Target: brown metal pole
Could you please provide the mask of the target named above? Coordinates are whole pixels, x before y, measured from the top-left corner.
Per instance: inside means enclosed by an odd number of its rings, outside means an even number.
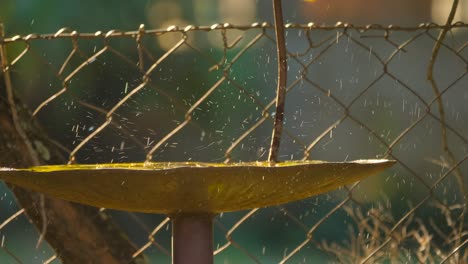
[[[213,215],[204,213],[205,214],[182,214],[184,213],[172,216],[172,264],[214,264],[213,255]]]
[[[277,48],[278,72],[278,79],[276,97],[276,108],[272,138],[268,160],[271,162],[277,162],[283,126],[287,80],[287,59],[283,18],[282,9],[282,0],[273,0],[274,20]]]

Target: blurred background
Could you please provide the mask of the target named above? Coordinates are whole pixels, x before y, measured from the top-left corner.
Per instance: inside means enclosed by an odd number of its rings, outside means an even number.
[[[216,263],[278,263],[307,238],[307,231],[333,211],[313,232],[313,241],[288,260],[292,263],[337,262],[329,247],[334,243],[345,247],[350,236],[357,235],[354,210],[361,210],[364,214],[379,207],[384,212],[390,228],[428,195],[430,199],[412,213],[412,219],[429,219],[443,232],[450,233],[446,215],[431,203],[441,202],[456,209],[454,214],[459,217],[462,210],[464,186],[455,177],[442,141],[443,133],[435,95],[425,75],[439,29],[391,32],[389,40],[384,31],[334,30],[300,28],[287,30],[287,48],[290,53],[288,77],[291,90],[287,95],[285,125],[290,135],[283,136],[279,160],[304,159],[304,146],[311,146],[307,158],[337,161],[383,157],[388,154],[399,161],[398,165],[378,176],[363,180],[351,193],[344,189],[277,208],[258,210],[229,237],[252,255],[232,245],[216,256]],[[147,151],[183,121],[186,112],[224,73],[215,67],[227,69],[229,76],[192,114],[192,121],[154,153],[153,161],[195,161],[222,162],[228,157],[233,161],[267,160],[272,122],[262,123],[227,155],[230,145],[263,118],[262,111],[274,98],[276,86],[276,67],[274,33],[271,28],[244,30],[193,31],[186,34],[187,43],[174,50],[150,75],[153,87],[142,89],[116,111],[117,125],[108,127],[76,152],[77,163],[126,162],[144,162]],[[105,121],[105,114],[127,94],[141,83],[141,72],[122,58],[139,61],[135,41],[131,38],[111,38],[107,44],[120,53],[107,52],[93,60],[75,76],[73,70],[105,46],[102,38],[78,39],[82,57],[74,57],[63,71],[59,71],[74,45],[69,37],[29,42],[31,49],[11,70],[15,88],[50,136],[62,146],[65,155],[75,148]],[[177,26],[229,23],[240,25],[273,21],[271,2],[266,0],[122,1],[65,1],[1,0],[0,5],[0,22],[4,23],[6,36],[53,33],[64,27],[81,33],[113,30],[136,31],[142,23],[147,30]],[[445,23],[452,4],[449,0],[384,1],[380,0],[311,0],[307,1],[283,1],[285,23],[331,25],[339,21],[359,25],[376,24],[415,27],[424,22]],[[441,97],[445,113],[445,125],[449,126],[448,145],[458,163],[456,167],[462,176],[467,174],[468,96],[466,71],[468,30],[464,27],[449,32],[434,68],[436,82],[444,92]],[[35,249],[38,232],[23,216],[0,230],[1,241],[25,263],[41,263],[53,254],[47,244]],[[148,232],[164,220],[166,216],[137,214],[138,223],[128,213],[113,211],[112,216],[139,248],[148,242]],[[146,67],[172,49],[184,36],[180,31],[144,37],[143,43],[153,57],[147,56]],[[226,243],[226,232],[247,213],[237,212],[220,215],[215,230],[215,249]],[[0,190],[0,222],[19,210],[11,194],[3,184]],[[166,250],[151,246],[143,252],[153,261],[171,262]],[[170,249],[170,224],[166,225],[154,238],[166,249]],[[468,22],[468,0],[461,0],[454,21]],[[411,258],[418,249],[418,243],[399,244],[398,254]],[[20,41],[7,45],[10,62],[25,49],[26,44]],[[63,88],[61,76],[73,75],[68,84],[67,91],[46,105],[41,104]],[[443,238],[434,237],[431,243],[445,251],[452,250]],[[11,256],[0,250],[0,263],[17,263]],[[466,227],[464,218],[456,218],[455,222]],[[342,208],[341,203],[351,195],[352,199]],[[420,222],[414,221],[409,226],[417,228]],[[274,116],[274,108],[268,108],[267,112]]]
[[[82,32],[94,32],[98,30],[106,31],[111,29],[130,30],[136,29],[139,24],[146,24],[148,28],[163,28],[173,24],[181,26],[190,24],[201,25],[208,25],[216,23],[248,24],[255,22],[272,21],[272,7],[270,1],[260,0],[211,0],[177,1],[137,0],[130,3],[126,1],[115,1],[113,5],[91,1],[62,1],[4,0],[1,4],[0,16],[7,25],[7,35],[37,33],[48,33],[53,32],[62,27],[67,27]],[[284,3],[285,22],[304,23],[311,22],[333,24],[339,21],[357,24],[378,24],[415,25],[425,22],[445,23],[453,1],[447,0],[417,0],[411,1],[397,0],[390,2],[386,1],[358,0],[343,1],[333,0],[292,0]],[[460,0],[456,21],[466,21],[468,10],[467,0]]]

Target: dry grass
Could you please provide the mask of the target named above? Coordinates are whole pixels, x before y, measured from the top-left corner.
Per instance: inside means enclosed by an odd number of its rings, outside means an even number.
[[[434,203],[432,205],[435,212],[432,217],[424,219],[411,214],[404,222],[396,223],[390,211],[381,207],[373,208],[364,213],[361,207],[355,208],[344,206],[343,208],[355,222],[349,226],[349,239],[342,244],[323,242],[322,246],[325,251],[335,256],[337,261],[342,263],[465,263],[468,259],[468,251],[467,247],[468,233],[464,219],[463,205],[458,204],[448,207],[442,204]],[[435,219],[436,215],[441,217]]]

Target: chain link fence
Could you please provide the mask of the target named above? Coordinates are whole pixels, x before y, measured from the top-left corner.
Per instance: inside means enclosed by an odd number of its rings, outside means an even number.
[[[311,24],[285,24],[288,59],[288,81],[282,141],[278,160],[316,159],[341,161],[363,158],[391,158],[399,163],[387,172],[333,192],[306,200],[276,207],[221,214],[215,218],[215,261],[221,263],[311,263],[318,261],[353,263],[413,263],[462,263],[468,259],[466,219],[466,175],[468,171],[468,107],[467,48],[468,25],[461,22],[448,25],[424,24],[414,27],[339,24],[328,26]],[[13,89],[32,111],[33,118],[41,123],[52,141],[69,163],[180,161],[236,162],[267,159],[275,109],[276,67],[274,30],[267,22],[243,26],[221,24],[149,30],[142,26],[136,31],[118,31],[83,33],[64,28],[53,34],[35,34],[2,38],[0,43],[5,53],[2,57],[3,73],[7,89]],[[35,246],[41,232],[28,223],[23,209],[17,207],[11,194],[6,192],[1,201],[2,217],[0,227],[2,257],[13,263],[60,263],[53,250],[45,243]],[[145,255],[152,261],[170,262],[170,220],[163,216],[106,210],[138,247],[133,257]],[[49,150],[38,140],[30,144],[44,160],[48,160]]]

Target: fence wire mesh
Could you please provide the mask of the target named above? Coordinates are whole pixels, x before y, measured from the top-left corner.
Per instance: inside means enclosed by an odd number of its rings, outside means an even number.
[[[358,26],[339,23],[332,26],[310,24],[285,24],[288,56],[288,81],[283,135],[278,160],[316,159],[341,161],[363,158],[391,158],[398,162],[395,167],[379,175],[330,193],[302,201],[270,208],[222,214],[215,218],[215,261],[227,263],[310,263],[319,259],[343,263],[413,262],[428,263],[462,263],[468,259],[466,219],[466,175],[468,171],[467,75],[468,45],[468,25],[463,23],[448,25],[424,24],[414,27],[382,26],[378,25]],[[134,162],[151,161],[190,161],[231,162],[267,159],[275,109],[276,66],[274,30],[267,22],[243,26],[221,24],[149,30],[142,26],[136,31],[118,31],[83,33],[64,28],[53,34],[34,34],[1,38],[3,73],[7,89],[14,89],[32,111],[33,118],[42,124],[50,138],[70,163]],[[17,207],[11,194],[7,193],[1,198],[2,209],[10,214],[0,224],[2,239],[0,252],[12,263],[60,263],[53,250],[45,243],[35,248],[40,232],[27,222],[23,209]],[[170,261],[170,221],[167,217],[106,210],[139,248],[133,257],[144,254],[153,260]],[[32,146],[45,161],[50,154],[40,141],[33,141]]]

